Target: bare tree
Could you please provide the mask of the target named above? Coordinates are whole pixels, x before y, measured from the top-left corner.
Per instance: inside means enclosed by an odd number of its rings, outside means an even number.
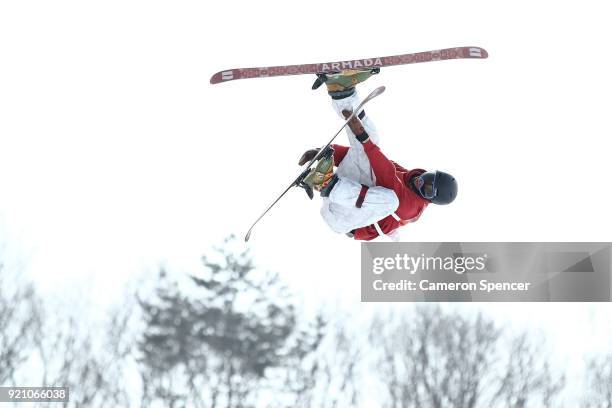
[[[524,333],[511,340],[510,351],[506,357],[507,361],[503,370],[503,375],[500,379],[500,386],[493,400],[501,402],[499,406],[516,408],[533,407],[560,407],[557,398],[565,383],[563,375],[554,376],[547,360],[543,357],[542,344],[530,339],[534,334]]]
[[[279,405],[289,407],[329,408],[351,406],[358,406],[360,394],[359,378],[363,375],[367,338],[361,338],[358,328],[354,330],[347,325],[348,316],[342,315],[337,315],[332,319],[319,313],[311,332],[305,332],[296,337],[306,344],[299,347],[300,351],[289,353],[290,357],[280,369],[286,375],[285,390],[289,392],[291,404],[287,405]]]
[[[392,407],[461,407],[469,408],[476,407],[485,385],[483,376],[492,364],[494,346],[500,335],[499,329],[479,315],[474,321],[457,315],[442,313],[440,308],[419,308],[412,319],[402,318],[395,332],[385,334],[385,338],[373,337],[383,343],[384,356],[381,362],[382,369],[386,376],[391,376],[388,388]],[[384,323],[379,320],[375,323],[377,328],[374,333],[386,333],[381,327]],[[387,337],[392,342],[385,345]]]
[[[126,361],[130,352],[133,336],[129,329],[132,310],[125,305],[109,313],[109,320],[100,328],[93,328],[86,313],[62,308],[49,308],[37,295],[33,285],[14,273],[9,273],[0,264],[0,351],[0,385],[24,386],[24,380],[29,385],[54,386],[68,386],[71,391],[69,406],[105,407],[110,404],[116,406],[129,406],[129,396],[123,380]],[[51,407],[58,404],[38,404]]]
[[[586,378],[587,384],[582,404],[583,408],[612,408],[612,354],[596,358],[592,358],[588,363],[587,374]]]
[[[380,352],[378,366],[382,383],[386,386],[388,394],[388,406],[395,408],[430,407],[476,408],[483,407],[521,407],[549,405],[562,385],[562,381],[553,379],[543,358],[528,345],[527,336],[523,336],[514,342],[514,349],[508,357],[510,362],[505,367],[500,361],[505,352],[502,346],[502,330],[491,321],[480,314],[472,318],[456,313],[445,312],[438,306],[416,308],[416,313],[403,315],[397,319],[377,317],[373,324],[371,342]]]
[[[33,348],[36,335],[40,332],[40,322],[41,304],[32,285],[21,281],[17,278],[16,274],[7,271],[0,262],[0,384],[15,385],[17,371],[27,360]]]
[[[131,318],[131,307],[127,304],[109,312],[107,321],[98,328],[92,326],[85,313],[71,314],[65,312],[60,315],[55,310],[54,317],[43,316],[45,322],[35,341],[37,351],[42,364],[41,385],[46,386],[65,386],[70,388],[70,406],[82,407],[130,406],[130,393],[126,387],[125,378],[132,345],[135,337],[129,327]],[[49,403],[48,407],[54,407],[53,403]]]
[[[358,379],[364,374],[362,370],[367,352],[364,347],[368,340],[347,327],[348,316],[343,321],[336,320],[335,325],[329,329],[330,342],[327,350],[322,354],[322,375],[318,378],[325,386],[319,396],[319,401],[321,408],[326,407],[332,408],[358,405],[359,398],[362,390]]]

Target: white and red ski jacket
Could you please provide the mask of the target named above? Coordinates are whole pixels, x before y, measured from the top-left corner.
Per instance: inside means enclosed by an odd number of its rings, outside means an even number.
[[[426,171],[422,169],[408,170],[389,159],[382,153],[379,147],[370,140],[362,144],[376,178],[376,185],[394,190],[399,200],[399,206],[394,213],[400,220],[390,215],[379,221],[378,225],[384,234],[388,234],[401,226],[417,220],[429,202],[411,189],[408,184],[411,177],[422,174]],[[354,231],[354,239],[359,240],[371,240],[380,236],[373,224],[368,226],[359,228]],[[334,149],[334,163],[337,167],[347,153],[349,147],[340,145],[332,145]]]

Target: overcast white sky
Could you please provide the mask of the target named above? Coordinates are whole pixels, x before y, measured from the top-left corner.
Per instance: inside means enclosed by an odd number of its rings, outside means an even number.
[[[465,45],[482,46],[490,52],[489,60],[457,60],[388,68],[362,86],[362,96],[381,84],[388,90],[367,108],[381,135],[383,151],[406,167],[438,168],[454,173],[460,182],[460,195],[454,205],[428,209],[419,222],[404,228],[402,238],[409,241],[611,241],[610,97],[612,93],[609,10],[605,1],[545,1],[325,2],[242,1],[234,2],[112,0],[101,2],[65,1],[2,2],[0,6],[0,238],[45,291],[62,293],[84,284],[105,300],[120,296],[123,283],[162,264],[180,272],[197,270],[201,253],[231,232],[242,237],[254,219],[299,171],[296,163],[303,150],[326,143],[340,125],[323,90],[312,92],[310,76],[242,80],[213,86],[207,82],[214,72],[227,68],[316,62],[389,55]],[[319,202],[309,202],[302,191],[294,190],[256,227],[250,244],[259,265],[277,271],[313,304],[338,300],[356,308],[359,300],[359,244],[330,232],[319,217]],[[496,305],[502,316],[540,326],[564,339],[595,315],[591,342],[607,333],[608,305]]]

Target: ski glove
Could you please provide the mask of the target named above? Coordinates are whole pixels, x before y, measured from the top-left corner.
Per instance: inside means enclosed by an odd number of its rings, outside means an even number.
[[[316,149],[311,149],[306,151],[301,157],[299,161],[299,165],[301,166],[311,161],[317,154],[320,150],[320,148],[314,148]]]

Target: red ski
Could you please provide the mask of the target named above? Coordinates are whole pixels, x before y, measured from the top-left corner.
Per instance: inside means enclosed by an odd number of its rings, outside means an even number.
[[[210,83],[214,84],[239,79],[276,76],[324,73],[331,73],[354,69],[364,69],[433,61],[468,58],[484,59],[488,57],[487,51],[479,47],[457,47],[453,48],[383,57],[333,62],[278,66],[231,69],[218,72],[211,77]]]

